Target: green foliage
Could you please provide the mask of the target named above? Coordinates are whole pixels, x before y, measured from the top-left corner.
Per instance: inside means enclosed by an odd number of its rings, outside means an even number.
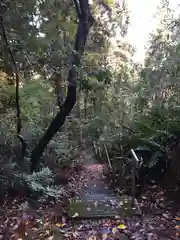
[[[134,50],[126,41],[112,39],[118,30],[122,35],[127,32],[128,20],[128,12],[126,8],[114,7],[112,11],[112,16],[105,14],[100,5],[94,3],[92,7],[96,21],[89,36],[86,48],[86,52],[81,63],[81,67],[77,69],[79,84],[77,94],[77,104],[70,117],[68,117],[65,125],[57,136],[52,139],[44,156],[55,158],[55,162],[62,166],[72,164],[78,151],[79,144],[84,140],[94,140],[100,149],[104,159],[106,155],[104,148],[105,143],[111,158],[120,168],[126,164],[128,151],[132,148],[138,151],[141,157],[146,148],[146,165],[151,168],[157,165],[162,159],[167,157],[169,152],[169,146],[177,137],[180,132],[179,84],[180,72],[179,60],[180,56],[180,39],[179,28],[180,18],[174,16],[170,19],[166,15],[157,31],[151,34],[144,67],[138,65],[132,61]],[[7,6],[8,10],[5,20],[5,26],[8,30],[8,39],[12,43],[11,47],[18,67],[21,79],[20,100],[23,128],[22,135],[28,140],[30,151],[38,141],[39,137],[43,135],[46,129],[59,109],[56,102],[57,97],[55,93],[59,94],[57,85],[52,76],[56,73],[60,76],[59,83],[61,88],[66,92],[66,83],[67,75],[70,65],[70,56],[74,42],[75,31],[77,27],[75,10],[70,1],[60,0],[48,1],[14,1]],[[7,83],[4,76],[0,75],[0,121],[1,149],[6,148],[11,150],[17,146],[15,139],[16,130],[15,93],[15,86]],[[40,173],[29,175],[22,173],[17,175],[13,173],[13,177],[21,181],[34,191],[42,192],[46,195],[60,196],[64,190],[53,187],[53,175],[46,167]],[[1,67],[6,75],[13,75],[9,61],[9,57],[6,53],[6,47],[1,39],[2,50],[0,55]],[[9,160],[16,159],[12,155]],[[15,169],[7,165],[7,169]],[[48,174],[49,181],[45,180]],[[6,173],[2,178],[6,178]]]
[[[22,179],[27,186],[29,187],[32,192],[32,196],[33,194],[33,192],[39,193],[45,197],[52,197],[57,199],[62,197],[66,195],[65,189],[61,186],[56,186],[54,183],[54,179],[53,181],[54,174],[46,167],[47,168],[43,168],[40,172],[34,173],[30,175],[28,174],[24,174],[22,175]]]
[[[103,95],[106,100],[102,98],[101,105],[97,112],[95,117],[88,123],[88,132],[95,138],[97,143],[101,148],[101,152],[104,152],[103,158],[106,159],[103,145],[106,144],[109,153],[115,164],[119,158],[119,169],[121,165],[120,161],[126,161],[126,153],[132,148],[135,150],[140,148],[147,149],[147,156],[144,164],[150,168],[156,166],[159,161],[166,161],[169,155],[170,147],[173,142],[176,141],[180,131],[179,104],[179,66],[177,59],[179,55],[179,40],[179,33],[167,27],[168,23],[165,27],[152,36],[146,59],[144,68],[134,68],[132,72],[132,61],[130,66],[123,62],[116,70],[112,75],[111,84],[107,89],[103,89]],[[166,31],[169,31],[169,38],[167,38]],[[142,151],[139,151],[140,156],[143,156]],[[179,18],[175,21],[179,22]],[[178,28],[176,25],[174,28]]]
[[[22,118],[26,123],[27,121],[28,125],[34,134],[38,135],[42,134],[42,133],[47,125],[51,120],[56,113],[56,109],[52,102],[54,97],[53,94],[52,87],[49,85],[44,83],[41,79],[36,79],[38,80],[32,80],[24,84],[24,86],[21,90],[20,94],[21,102],[21,106]]]
[[[26,135],[28,132],[33,135],[38,136],[43,133],[44,129],[51,120],[56,113],[56,108],[52,103],[54,96],[51,85],[45,84],[40,78],[36,80],[31,80],[23,84],[23,88],[20,88],[20,96],[21,112],[21,116],[23,121],[24,133],[26,130]],[[15,115],[16,117],[15,100],[15,86],[10,86],[6,84],[0,84],[1,88],[5,94],[1,94],[2,98],[1,99],[2,109],[6,111],[1,113],[1,123],[0,127],[2,130],[3,135],[4,129],[8,129],[9,134],[15,133],[16,120]],[[5,103],[8,102],[8,104]]]
[[[0,177],[0,183],[1,187],[3,185],[5,189],[5,192],[9,192],[11,194],[12,188],[15,193],[14,194],[14,195],[23,194],[27,197],[32,197],[39,196],[39,197],[43,196],[44,198],[51,197],[58,199],[59,198],[66,195],[66,193],[63,187],[61,186],[56,186],[54,183],[54,175],[47,167],[42,169],[40,172],[31,174],[26,173],[22,173],[24,172],[18,170],[16,163],[12,162],[13,161],[8,161],[8,163],[1,162]]]

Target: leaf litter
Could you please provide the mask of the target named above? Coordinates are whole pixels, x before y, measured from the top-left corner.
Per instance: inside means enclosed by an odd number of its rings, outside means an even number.
[[[7,200],[0,211],[0,239],[6,240],[15,239],[13,240],[23,239],[36,240],[46,239],[48,240],[63,239],[67,240],[76,239],[98,240],[103,239],[119,239],[126,240],[130,239],[141,240],[169,240],[167,239],[174,240],[180,239],[180,206],[174,213],[173,208],[173,202],[167,200],[162,189],[158,188],[158,186],[152,186],[140,197],[139,202],[144,215],[140,217],[135,216],[122,218],[119,215],[117,219],[89,220],[78,220],[66,221],[64,214],[64,208],[63,203],[58,203],[53,201],[43,204],[41,202],[37,202],[37,208],[34,209],[29,206],[24,211],[19,207],[24,200],[23,199]],[[73,177],[73,181],[68,185],[68,191],[76,193],[88,184],[89,179],[95,175],[95,170],[84,169],[81,174],[81,176],[75,174]],[[59,238],[55,238],[54,229],[58,230]],[[95,201],[93,206],[97,207],[97,202]]]

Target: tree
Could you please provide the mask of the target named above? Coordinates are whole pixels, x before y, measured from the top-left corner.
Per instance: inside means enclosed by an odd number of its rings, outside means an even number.
[[[56,105],[60,106],[61,111],[63,107],[62,100],[68,88],[63,86],[69,69],[72,65],[70,55],[74,38],[76,33],[76,27],[77,23],[76,14],[70,0],[57,0],[50,2],[47,0],[39,2],[35,0],[31,3],[17,2],[8,1],[7,10],[4,15],[8,38],[17,64],[19,73],[21,77],[22,90],[23,94],[21,95],[22,103],[22,114],[24,129],[30,124],[31,126],[24,134],[26,139],[32,143],[28,136],[33,136],[34,140],[34,134],[39,137],[47,126],[47,122],[56,114],[57,110]],[[102,4],[95,3],[90,7],[96,19],[94,26],[87,42],[86,55],[85,55],[77,76],[80,81],[82,99],[84,96],[84,105],[91,105],[91,101],[100,107],[103,102],[104,90],[111,80],[111,71],[108,67],[108,54],[110,42],[110,38],[115,35],[115,28],[119,24],[119,30],[122,27],[119,21],[119,16],[124,11],[118,6],[113,6],[112,9],[102,7]],[[32,83],[34,89],[37,81],[38,89],[45,86],[53,93],[49,102],[52,108],[51,114],[48,118],[43,114],[48,105],[43,102],[38,101],[39,96],[36,97],[36,93],[29,92],[29,103],[33,102],[31,111],[32,115],[27,114],[29,107],[25,106],[23,101],[25,92]],[[6,52],[1,51],[5,53],[1,58],[3,59],[5,64],[9,63]],[[44,92],[43,97],[48,101],[50,95]],[[41,75],[39,79],[32,81],[35,74]],[[57,97],[56,104],[54,104],[53,98],[56,93]],[[79,116],[75,119],[72,113],[72,119],[80,122]],[[98,94],[102,94],[102,98],[97,100]],[[27,35],[24,29],[30,29]],[[85,108],[85,115],[87,115],[86,106]],[[45,116],[46,121],[42,121]],[[93,99],[89,99],[92,95]],[[36,119],[42,119],[41,121]]]
[[[62,106],[60,112],[59,112],[51,123],[44,135],[40,140],[39,142],[32,152],[31,157],[31,170],[32,172],[36,170],[40,159],[43,153],[45,148],[49,142],[52,138],[57,132],[64,123],[67,116],[68,116],[76,102],[76,75],[77,67],[79,66],[81,58],[83,54],[88,34],[93,23],[93,19],[88,2],[88,0],[80,0],[79,2],[75,0],[76,1],[74,1],[79,22],[78,25],[75,42],[74,49],[72,56],[72,64],[71,68],[69,72],[68,81],[68,90],[66,98],[63,105]]]

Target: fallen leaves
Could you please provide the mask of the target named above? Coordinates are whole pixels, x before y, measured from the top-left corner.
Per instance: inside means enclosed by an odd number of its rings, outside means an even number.
[[[78,217],[80,215],[76,212],[72,217],[73,218]]]
[[[121,224],[117,226],[118,229],[123,230],[127,228],[124,224]]]
[[[16,227],[15,225],[14,232],[18,239],[24,239],[26,234],[26,223],[23,219],[21,220],[20,220],[18,224],[17,225]]]
[[[125,239],[136,239],[140,240],[149,239],[180,239],[180,212],[177,211],[174,217],[171,210],[171,205],[166,200],[162,190],[155,192],[157,185],[141,197],[140,202],[141,206],[145,211],[144,218],[140,219],[136,217],[123,217],[118,215],[113,219],[96,220],[92,221],[88,220],[84,221],[80,221],[73,219],[73,221],[67,223],[61,216],[61,220],[55,221],[53,217],[55,214],[61,215],[61,210],[64,210],[64,206],[58,203],[57,209],[54,203],[40,207],[36,211],[36,215],[31,208],[26,214],[19,210],[19,200],[11,202],[7,202],[4,208],[5,214],[1,215],[0,220],[0,240],[9,240],[11,235],[13,239],[25,240],[27,236],[31,236],[30,240],[54,240],[58,239],[73,240],[77,239],[82,240],[88,239],[89,240]],[[83,172],[81,176],[73,177],[73,180],[70,184],[70,191],[78,192],[80,188],[86,184],[88,187],[87,181],[93,177],[98,177],[102,168],[99,164],[98,176],[96,174],[96,167],[89,167],[88,171]],[[98,208],[98,202],[94,200],[94,206]],[[79,216],[78,212],[75,211],[74,218]],[[87,177],[92,169],[92,173],[91,177]],[[113,207],[116,203],[112,201],[111,204]],[[157,212],[158,208],[160,208],[162,212]],[[118,205],[122,205],[121,201]],[[91,211],[91,207],[87,210]],[[152,208],[152,205],[157,207]]]
[[[60,228],[66,226],[66,224],[64,223],[56,223],[55,225]]]

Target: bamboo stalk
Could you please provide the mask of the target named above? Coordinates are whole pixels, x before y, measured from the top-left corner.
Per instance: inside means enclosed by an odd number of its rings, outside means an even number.
[[[98,152],[95,141],[93,141],[94,148],[96,156],[98,153]]]
[[[107,148],[105,144],[104,145],[104,146],[107,158],[110,170],[112,171],[112,166],[109,156]]]

